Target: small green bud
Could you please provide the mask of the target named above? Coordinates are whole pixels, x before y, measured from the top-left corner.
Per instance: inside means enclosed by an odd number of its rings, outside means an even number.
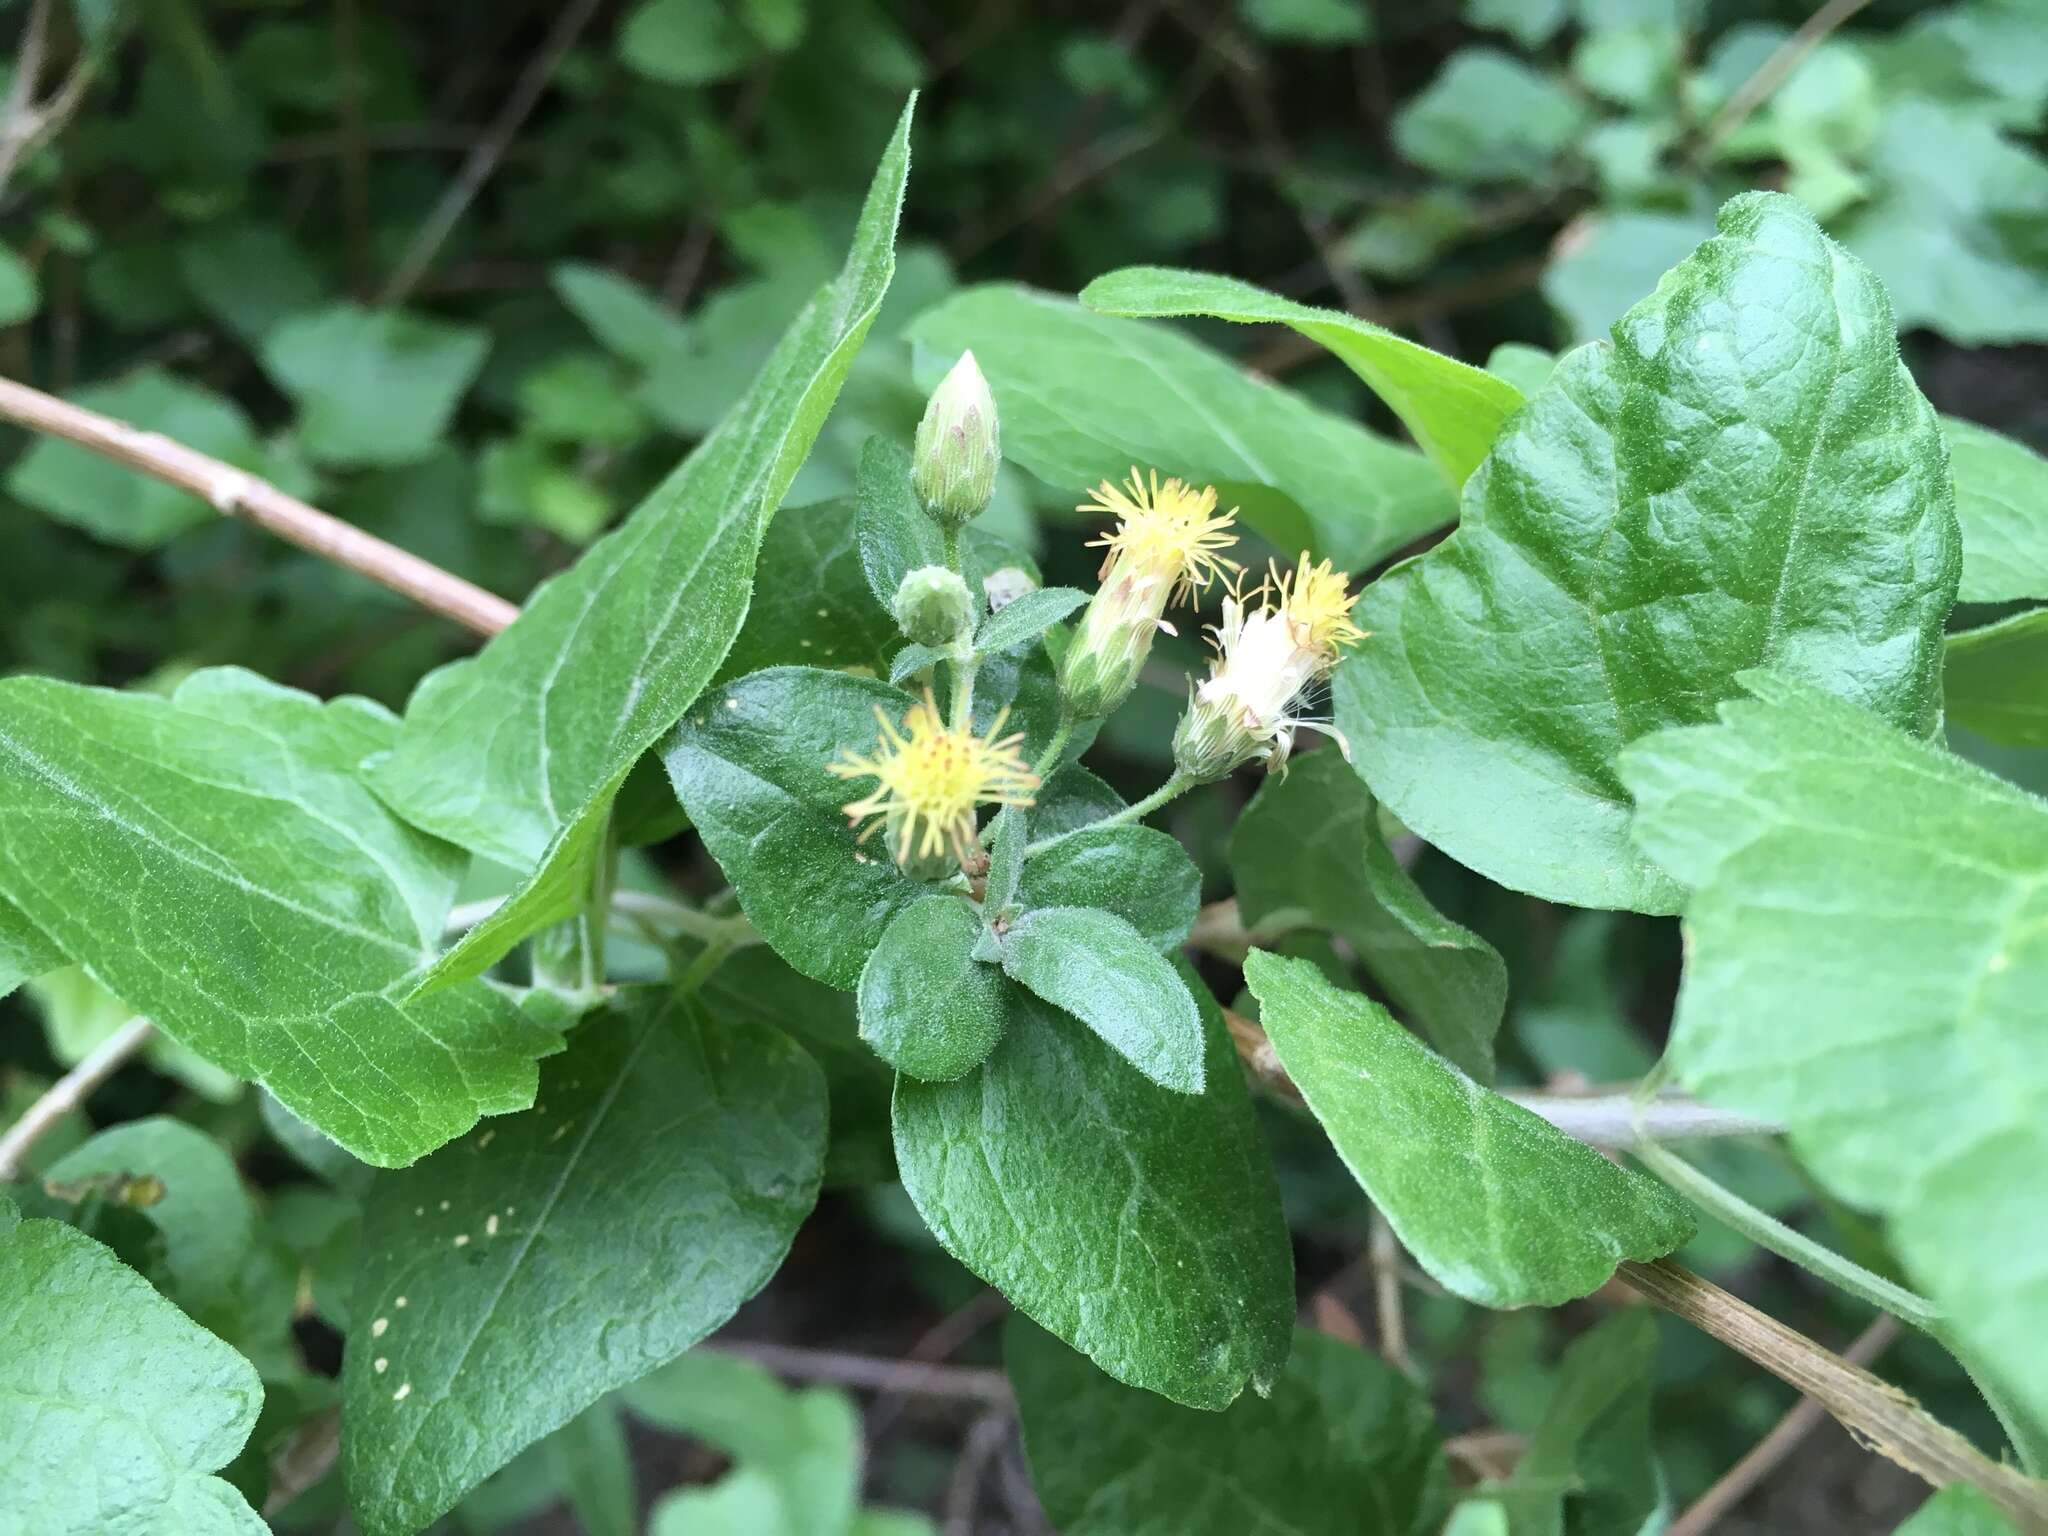
[[[904,636],[917,643],[935,647],[950,646],[968,630],[974,617],[974,604],[966,584],[958,574],[941,566],[926,566],[910,571],[903,579],[893,600],[893,613]]]
[[[992,498],[1001,455],[995,402],[971,351],[965,351],[934,392],[915,434],[913,484],[924,509],[944,527],[959,528],[983,512]]]
[[[1021,567],[1005,566],[985,577],[982,584],[991,613],[996,613],[1038,588],[1038,583]]]

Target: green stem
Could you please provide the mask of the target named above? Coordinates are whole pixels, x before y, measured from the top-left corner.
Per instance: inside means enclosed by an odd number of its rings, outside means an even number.
[[[1076,723],[1071,714],[1063,709],[1051,741],[1034,765],[1033,772],[1043,782],[1058,763],[1062,754],[1073,734]]]
[[[675,989],[678,995],[686,997],[694,995],[718,968],[741,944],[736,937],[729,936],[712,939],[678,978]]]
[[[1139,801],[1119,811],[1081,827],[1032,843],[1025,848],[1024,857],[1028,859],[1080,833],[1139,820],[1196,786],[1197,781],[1176,772],[1157,789]]]

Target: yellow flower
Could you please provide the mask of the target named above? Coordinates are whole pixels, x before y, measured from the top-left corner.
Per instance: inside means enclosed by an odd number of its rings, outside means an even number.
[[[1221,553],[1236,543],[1231,529],[1237,509],[1218,514],[1216,489],[1208,486],[1199,491],[1177,477],[1161,481],[1155,469],[1147,483],[1134,466],[1124,488],[1105,481],[1076,510],[1111,514],[1118,519],[1116,529],[1088,543],[1108,550],[1098,577],[1107,588],[1120,579],[1157,585],[1175,601],[1185,601],[1222,570],[1236,570],[1236,564]]]
[[[976,836],[976,807],[983,804],[1029,806],[1039,782],[1021,757],[1022,733],[999,737],[1006,713],[999,714],[986,735],[945,728],[929,691],[923,701],[911,707],[900,729],[878,708],[880,738],[872,755],[844,751],[826,770],[841,779],[875,778],[877,785],[869,794],[842,807],[853,825],[869,822],[862,841],[883,826],[893,856],[900,865],[925,864],[949,853],[957,860],[972,850]]]
[[[1103,483],[1079,510],[1112,513],[1118,520],[1114,530],[1089,543],[1108,550],[1100,573],[1101,584],[1083,616],[1061,668],[1061,685],[1068,707],[1078,720],[1103,718],[1129,695],[1171,599],[1186,600],[1221,572],[1238,568],[1223,552],[1234,545],[1234,510],[1218,513],[1214,487],[1198,491],[1178,478],[1160,479],[1155,470],[1147,482],[1134,467],[1125,488]]]
[[[1275,568],[1257,590],[1248,595],[1235,590],[1225,599],[1223,621],[1212,629],[1217,654],[1176,729],[1174,746],[1177,771],[1201,782],[1222,777],[1246,761],[1261,757],[1274,767],[1286,762],[1296,730],[1309,722],[1298,711],[1309,690],[1336,664],[1342,649],[1366,637],[1349,616],[1358,598],[1327,561],[1311,568],[1304,553],[1295,571],[1283,573]]]

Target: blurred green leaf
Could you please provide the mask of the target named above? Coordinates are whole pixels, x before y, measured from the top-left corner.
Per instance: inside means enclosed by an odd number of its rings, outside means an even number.
[[[0,326],[12,326],[30,319],[40,308],[40,289],[34,270],[9,246],[0,243]]]
[[[2019,747],[2048,747],[2048,608],[2037,608],[1989,625],[1951,635],[1945,643],[1943,676],[1945,709],[1950,720],[1992,740]]]
[[[1238,0],[1240,12],[1249,28],[1273,41],[1317,47],[1332,47],[1365,42],[1374,35],[1373,17],[1363,0]]]
[[[2001,602],[2024,598],[2048,598],[2048,460],[2017,441],[1955,417],[1942,417],[1941,427],[1947,444],[1963,546],[1963,567],[1958,596],[1964,602]]]
[[[758,41],[724,4],[701,0],[643,0],[619,33],[618,48],[620,59],[635,72],[666,84],[692,86],[709,84],[737,74],[752,61],[758,50]]]
[[[473,382],[491,345],[488,332],[399,311],[373,311],[346,302],[284,320],[265,336],[260,352],[266,370],[301,409],[301,441],[317,462],[349,467],[404,464],[427,457],[441,440],[459,400]]]
[[[1564,86],[1510,55],[1491,48],[1473,46],[1453,55],[1430,86],[1403,105],[1393,121],[1394,144],[1407,159],[1454,182],[1540,182],[1576,140],[1586,121],[1584,109]]]
[[[314,309],[328,293],[323,277],[286,230],[276,225],[240,220],[209,227],[180,244],[177,251],[178,272],[200,305],[249,345],[258,346],[284,319]]]

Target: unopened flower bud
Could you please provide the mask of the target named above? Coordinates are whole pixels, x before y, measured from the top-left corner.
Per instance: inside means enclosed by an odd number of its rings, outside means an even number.
[[[926,566],[910,571],[903,579],[892,602],[894,616],[904,636],[917,643],[935,647],[951,646],[971,625],[974,616],[972,599],[964,580],[954,572],[941,566]]]
[[[971,351],[965,352],[933,393],[915,434],[913,484],[925,511],[943,526],[956,529],[980,514],[992,500],[1000,458],[999,430],[994,399]]]
[[[985,577],[982,584],[991,613],[998,612],[1038,588],[1038,584],[1029,573],[1017,566],[1005,566]]]

